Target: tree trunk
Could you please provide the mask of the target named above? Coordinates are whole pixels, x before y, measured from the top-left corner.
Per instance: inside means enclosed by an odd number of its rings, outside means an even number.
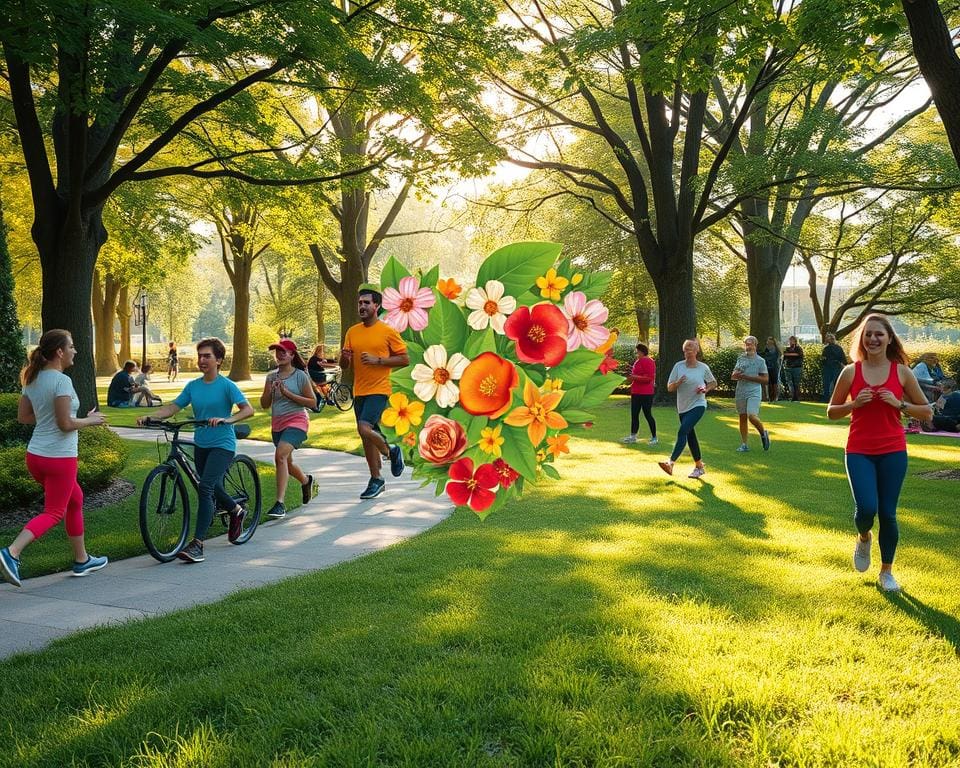
[[[77,350],[73,366],[66,371],[73,381],[80,400],[79,414],[84,415],[98,403],[93,348],[94,337],[91,312],[93,273],[98,253],[106,237],[99,210],[85,216],[74,226],[60,218],[62,233],[56,248],[39,248],[42,279],[42,322],[44,330],[59,328],[70,331]],[[51,216],[46,221],[55,221],[59,217]],[[44,237],[34,238],[44,243]]]
[[[692,248],[685,255],[662,258],[661,263],[671,266],[651,275],[657,295],[659,308],[659,362],[656,374],[656,390],[665,393],[667,380],[674,362],[681,359],[683,343],[688,339],[697,337],[696,316],[693,294]]]
[[[637,321],[638,331],[638,336],[640,343],[649,344],[651,309],[650,307],[638,307],[634,307]]]
[[[326,290],[321,276],[318,271],[316,282],[316,290],[315,309],[317,333],[317,344],[321,344],[325,343],[325,324]]]
[[[119,358],[124,360],[131,359],[131,308],[128,285],[123,285],[119,290],[117,304],[116,313],[120,326],[120,343]]]
[[[769,335],[779,340],[781,331],[781,301],[780,294],[784,276],[779,263],[779,250],[773,243],[755,244],[745,237],[744,244],[747,255],[747,278],[750,301],[750,314],[749,325],[750,333],[764,341]]]
[[[234,271],[231,277],[235,299],[233,339],[233,351],[231,361],[229,377],[233,382],[251,380],[249,347],[250,275],[252,263],[243,258],[235,258],[234,263]]]
[[[95,268],[92,295],[92,308],[95,338],[95,368],[98,376],[112,375],[120,367],[115,346],[115,323],[119,290],[119,286],[112,274],[101,275],[100,270]],[[121,353],[120,358],[129,359]]]
[[[960,60],[955,52],[949,29],[937,0],[903,0],[903,6],[913,42],[914,52],[921,72],[929,88],[945,129],[956,161],[960,166]]]

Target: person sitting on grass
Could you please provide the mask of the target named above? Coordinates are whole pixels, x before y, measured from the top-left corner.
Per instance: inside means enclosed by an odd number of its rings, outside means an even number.
[[[940,384],[944,377],[944,373],[939,363],[938,357],[935,353],[929,352],[921,355],[920,361],[913,368],[914,374],[924,394],[931,403],[937,400],[941,392]]]
[[[129,360],[124,363],[124,367],[114,375],[108,387],[107,404],[111,407],[129,407],[133,405],[133,396],[140,391],[134,380],[133,374],[138,365],[133,361]]]
[[[307,504],[311,500],[314,481],[312,475],[305,475],[301,468],[293,462],[293,453],[307,438],[309,420],[306,409],[315,407],[316,401],[309,375],[305,371],[306,364],[300,356],[294,341],[284,337],[269,347],[274,353],[278,368],[268,373],[260,400],[261,408],[271,408],[271,424],[272,436],[275,447],[276,487],[276,501],[267,513],[269,519],[282,519],[286,514],[284,500],[289,478],[293,476],[301,485],[302,503]]]
[[[956,380],[952,378],[945,378],[940,383],[942,394],[934,405],[934,414],[932,418],[933,427],[937,430],[952,432],[960,432],[960,394],[957,390]]]
[[[137,388],[137,392],[134,396],[134,406],[158,406],[162,404],[162,399],[153,393],[149,386],[151,372],[153,368],[150,363],[145,363],[141,372],[134,377],[134,382]]]

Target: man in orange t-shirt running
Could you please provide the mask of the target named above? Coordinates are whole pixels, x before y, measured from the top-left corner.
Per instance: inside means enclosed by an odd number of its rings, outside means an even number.
[[[370,472],[370,479],[366,488],[360,495],[360,499],[369,499],[381,495],[386,484],[381,475],[382,457],[389,457],[392,475],[399,478],[404,468],[402,452],[398,446],[389,446],[379,428],[379,420],[388,403],[392,390],[389,377],[391,368],[408,366],[409,362],[406,346],[397,331],[377,318],[383,298],[375,289],[363,287],[358,294],[358,312],[361,322],[350,327],[346,333],[340,359],[341,367],[354,366],[354,408],[358,430]]]

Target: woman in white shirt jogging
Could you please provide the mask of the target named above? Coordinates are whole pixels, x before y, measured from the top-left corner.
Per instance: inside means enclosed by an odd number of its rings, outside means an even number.
[[[28,545],[64,520],[67,534],[74,555],[73,576],[85,576],[106,566],[108,558],[88,555],[84,544],[83,493],[77,481],[78,449],[78,429],[107,423],[103,414],[95,411],[82,418],[76,418],[79,401],[71,380],[62,372],[72,365],[76,353],[71,334],[62,329],[53,329],[44,333],[21,373],[22,393],[18,406],[18,422],[36,425],[26,452],[26,468],[44,490],[44,511],[30,520],[10,545],[0,550],[0,575],[11,584],[21,586],[20,555]]]
[[[717,382],[709,367],[697,359],[700,349],[699,340],[689,339],[683,343],[684,360],[675,364],[669,376],[667,386],[668,392],[677,392],[677,406],[680,424],[674,448],[669,460],[659,463],[660,468],[669,475],[673,475],[673,465],[688,444],[696,466],[688,477],[698,479],[706,473],[698,440],[694,428],[706,411],[706,394],[717,386]]]

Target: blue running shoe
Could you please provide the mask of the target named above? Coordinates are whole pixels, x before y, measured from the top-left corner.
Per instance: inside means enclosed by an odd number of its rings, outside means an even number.
[[[11,584],[18,587],[22,585],[19,573],[20,561],[12,556],[7,547],[0,550],[0,575],[5,580]]]
[[[383,491],[385,487],[385,481],[381,478],[371,478],[365,490],[360,495],[360,499],[371,499],[380,495]]]
[[[88,560],[84,563],[74,563],[72,568],[74,577],[83,577],[88,575],[105,567],[108,563],[108,559],[106,556],[96,557],[88,555]]]
[[[402,473],[404,469],[404,462],[402,452],[399,446],[395,445],[390,448],[389,453],[391,472],[394,477],[399,477]]]

